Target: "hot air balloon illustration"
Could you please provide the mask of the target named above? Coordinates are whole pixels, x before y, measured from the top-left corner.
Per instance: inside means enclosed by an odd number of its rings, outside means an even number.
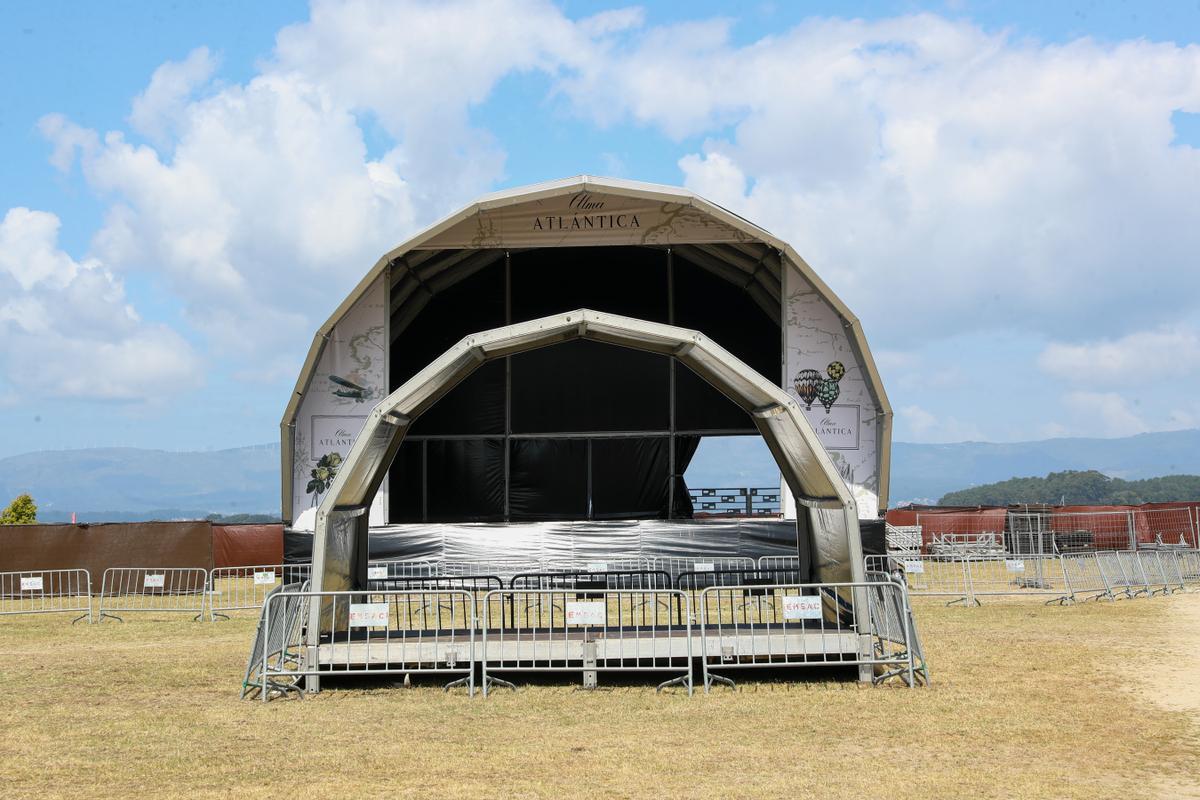
[[[826,372],[830,379],[821,379],[815,393],[828,414],[831,412],[833,406],[840,394],[839,380],[845,375],[845,367],[841,362],[835,361],[828,364]]]
[[[804,403],[806,410],[811,410],[813,401],[817,399],[819,386],[823,382],[819,372],[814,369],[805,369],[798,372],[793,383],[797,394]]]

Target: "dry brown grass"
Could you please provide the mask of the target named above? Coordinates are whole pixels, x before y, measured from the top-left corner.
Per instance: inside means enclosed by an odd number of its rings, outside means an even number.
[[[331,691],[303,700],[264,704],[236,699],[253,624],[249,617],[215,624],[140,619],[71,628],[62,617],[0,620],[0,682],[5,710],[0,736],[0,796],[7,798],[170,796],[209,797],[573,798],[578,797],[859,797],[1132,798],[1177,796],[1195,786],[1197,731],[1188,712],[1154,702],[1137,678],[1177,653],[1179,608],[1200,603],[1200,594],[1064,608],[1028,602],[995,602],[973,610],[921,603],[917,611],[933,673],[933,687],[915,691],[831,682],[792,684],[742,682],[739,692],[720,691],[708,696],[656,695],[651,686],[582,692],[565,686],[535,687],[475,699],[430,688]]]

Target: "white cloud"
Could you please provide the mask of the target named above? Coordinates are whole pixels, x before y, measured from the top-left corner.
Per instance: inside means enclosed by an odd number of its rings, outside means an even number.
[[[194,91],[209,81],[217,67],[217,61],[204,46],[192,51],[183,62],[167,62],[156,69],[147,88],[133,100],[129,121],[133,128],[161,146],[169,146],[171,134],[178,123],[186,120],[188,103]]]
[[[8,385],[3,393],[10,398],[79,397],[106,400],[142,401],[161,398],[196,386],[200,376],[199,361],[189,345],[167,326],[143,322],[127,301],[122,283],[95,258],[77,262],[57,247],[59,220],[54,214],[13,207],[0,222],[0,371]]]
[[[929,15],[872,21],[814,20],[744,46],[733,45],[723,21],[650,30],[610,57],[563,81],[577,108],[605,125],[622,118],[657,127],[671,137],[709,136],[701,151],[687,154],[678,162],[688,185],[785,237],[837,289],[874,333],[894,346],[965,331],[1014,328],[1060,338],[1119,334],[1188,313],[1200,291],[1200,271],[1193,268],[1200,241],[1195,209],[1200,201],[1200,150],[1172,144],[1171,114],[1175,109],[1200,110],[1200,47],[1135,41],[1111,45],[1084,39],[1061,45],[1044,45]]]
[[[898,408],[899,426],[896,439],[900,440],[927,443],[947,443],[969,441],[980,441],[985,439],[980,430],[974,423],[963,421],[954,417],[941,417],[915,404]]]
[[[1133,435],[1150,431],[1151,427],[1130,408],[1126,399],[1117,393],[1077,391],[1066,394],[1063,399],[1064,405],[1076,415],[1076,423],[1074,427],[1078,430],[1097,431],[1102,435],[1116,437]]]
[[[1142,385],[1149,381],[1177,379],[1200,370],[1200,334],[1183,326],[1148,331],[1141,331],[1116,339],[1107,339],[1078,344],[1051,342],[1039,356],[1038,365],[1046,373],[1068,381],[1103,385],[1116,383]]]

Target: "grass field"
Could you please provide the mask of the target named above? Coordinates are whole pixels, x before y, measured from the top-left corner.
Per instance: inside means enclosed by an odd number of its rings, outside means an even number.
[[[965,610],[919,600],[916,610],[934,678],[930,689],[865,688],[849,682],[741,683],[737,692],[656,695],[650,685],[585,691],[568,686],[539,686],[472,699],[431,687],[330,691],[298,701],[239,702],[238,692],[254,621],[248,617],[216,623],[134,618],[123,624],[69,625],[63,616],[0,618],[0,683],[4,709],[0,740],[0,797],[302,797],[477,798],[697,797],[1146,798],[1200,797],[1200,738],[1195,689],[1200,683],[1200,594],[1058,608],[1020,600]]]

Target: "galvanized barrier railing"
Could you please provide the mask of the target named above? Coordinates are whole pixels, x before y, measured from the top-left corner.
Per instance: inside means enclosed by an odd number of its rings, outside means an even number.
[[[917,596],[948,597],[947,605],[976,603],[970,592],[970,582],[965,558],[957,557],[868,555],[864,559],[866,572],[882,572],[905,584],[909,595]]]
[[[798,555],[782,555],[778,556],[762,556],[757,559],[756,563],[757,569],[792,569],[797,570],[801,568],[801,561]]]
[[[60,613],[73,613],[79,615],[72,619],[72,624],[82,619],[92,622],[91,598],[91,578],[87,569],[63,569],[59,570],[31,570],[0,573],[0,615]]]
[[[312,564],[276,564],[264,565],[213,568],[209,573],[207,582],[208,614],[210,619],[228,618],[230,612],[241,610],[261,610],[267,595],[278,586],[304,582],[310,578]]]
[[[272,606],[299,598],[306,603],[319,602],[329,613],[322,617],[332,622],[321,630],[317,646],[304,645],[300,635],[303,622],[287,626],[293,640],[285,643],[284,651],[303,652],[302,658],[282,658],[271,661],[264,649],[257,676],[263,701],[269,699],[271,682],[295,685],[301,678],[337,675],[458,675],[445,687],[465,686],[473,696],[478,621],[475,615],[475,599],[471,592],[459,589],[400,590],[319,592],[282,592],[268,596],[263,613],[265,642],[273,641],[272,623],[287,615],[276,612]],[[439,609],[434,617],[410,613],[414,607]]]
[[[917,685],[916,655],[906,613],[886,614],[886,603],[903,609],[903,586],[897,583],[872,581],[817,584],[713,586],[701,590],[698,611],[704,684],[706,692],[714,682],[735,686],[731,678],[716,672],[742,669],[793,667],[801,668],[850,666],[869,667],[878,679],[899,676],[910,686]],[[840,596],[866,596],[866,605],[841,603]]]
[[[423,577],[430,577],[442,574],[442,566],[441,562],[429,560],[371,560],[368,564],[368,580],[384,580],[396,578]]]
[[[867,572],[885,572],[906,585],[910,595],[952,597],[950,604],[978,605],[982,596],[1051,596],[1047,603],[1071,603],[1079,600],[1128,598],[1178,592],[1200,583],[1200,551],[1170,549],[1165,550],[1115,551],[1037,556],[1025,555],[945,557],[902,555],[864,557]]]
[[[756,566],[755,560],[749,557],[731,556],[697,557],[652,557],[648,559],[650,569],[665,571],[675,579],[683,572],[705,572],[743,570],[753,570]]]
[[[204,611],[208,572],[200,568],[165,568],[122,567],[106,569],[103,575],[98,611],[98,619],[110,618],[123,621],[117,613],[170,613],[174,612],[191,613],[196,621],[202,618]]]
[[[528,572],[583,572],[592,573],[635,572],[651,570],[655,569],[650,558],[636,557],[600,557],[583,561],[555,559],[544,561],[539,569]]]
[[[264,700],[291,692],[299,692],[298,676],[284,667],[298,664],[302,656],[302,630],[307,611],[308,599],[305,593],[309,587],[308,581],[298,583],[284,584],[273,587],[265,597],[242,686],[242,699],[258,691]],[[272,599],[286,592],[286,596],[277,600]],[[274,676],[269,674],[273,668]]]
[[[445,625],[452,626],[459,623],[453,598],[437,597],[436,590],[459,590],[468,592],[474,601],[473,616],[478,619],[483,596],[489,592],[504,587],[504,581],[497,575],[473,575],[451,576],[440,575],[425,577],[398,577],[385,580],[371,580],[368,587],[371,591],[424,590],[434,590],[428,597],[417,594],[406,596],[396,604],[404,606],[401,610],[409,617],[409,624],[413,624],[413,616],[420,615],[422,628],[427,629]]]
[[[1073,588],[1069,582],[1062,560],[1059,556],[1037,556],[1008,554],[1003,556],[971,556],[966,558],[969,599],[977,604],[981,596],[1051,596],[1050,602],[1067,603],[1073,599]]]
[[[629,671],[658,671],[676,674],[658,686],[659,690],[671,685],[682,685],[692,694],[692,611],[684,593],[668,589],[628,590],[605,590],[599,598],[579,599],[576,589],[511,589],[489,592],[484,603],[481,638],[483,689],[485,697],[493,685],[515,688],[513,684],[498,677],[496,673],[531,672],[582,672],[585,687],[595,687],[600,672]]]

